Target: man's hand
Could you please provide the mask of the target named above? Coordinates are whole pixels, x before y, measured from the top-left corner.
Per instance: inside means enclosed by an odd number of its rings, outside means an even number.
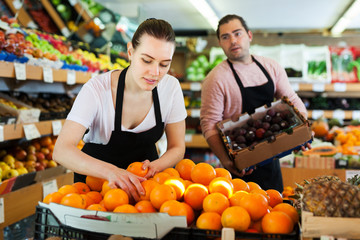
[[[243,176],[251,174],[253,171],[253,169],[251,169],[248,171],[243,170],[245,169],[241,170],[237,169],[233,162],[232,161],[228,161],[224,163],[222,163],[222,164],[224,168],[231,172],[231,174],[234,174],[232,175],[243,177]]]

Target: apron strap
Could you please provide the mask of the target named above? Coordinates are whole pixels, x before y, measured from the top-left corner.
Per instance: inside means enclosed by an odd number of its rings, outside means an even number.
[[[155,87],[152,91],[153,102],[154,104],[154,108],[156,120],[156,125],[160,125],[162,122],[162,118],[160,106],[158,95],[157,87]]]
[[[121,131],[122,112],[123,108],[123,101],[125,82],[125,78],[128,67],[124,69],[123,69],[120,75],[119,75],[117,92],[115,110],[115,131]]]
[[[273,82],[271,77],[264,67],[262,66],[264,65],[260,64],[252,55],[252,59],[258,66],[262,71],[268,80],[269,81],[271,80]]]

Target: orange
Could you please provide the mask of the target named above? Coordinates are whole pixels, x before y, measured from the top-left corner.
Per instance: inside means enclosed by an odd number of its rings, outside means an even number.
[[[247,182],[247,183],[249,187],[249,192],[250,192],[255,189],[262,189],[259,184],[258,184],[254,182]]]
[[[76,182],[72,184],[73,186],[77,188],[79,193],[82,194],[86,193],[90,191],[90,189],[88,185],[82,182]]]
[[[208,194],[208,190],[204,185],[195,183],[193,184],[192,184],[185,190],[184,197],[184,202],[188,204],[195,210],[201,210],[203,207],[203,201]]]
[[[169,200],[176,200],[177,195],[173,187],[172,187],[168,185],[163,184],[156,186],[151,192],[150,196],[150,200],[152,204],[156,209],[160,209],[161,205],[165,202]]]
[[[180,203],[179,201],[175,200],[167,200],[169,201],[165,201],[161,206],[159,212],[163,213],[167,213],[171,216],[187,216],[187,211],[186,206]]]
[[[256,221],[260,219],[267,213],[268,213],[268,204],[267,200],[262,194],[256,193],[248,193],[250,194],[246,194],[240,199],[239,206],[240,206],[246,209],[250,215],[251,219],[251,220]]]
[[[267,190],[266,191],[266,192],[268,195],[270,199],[269,204],[269,206],[273,208],[274,207],[278,204],[283,202],[283,200],[282,196],[280,192],[274,189],[269,189]]]
[[[250,191],[250,187],[249,186],[244,180],[237,178],[231,180],[232,183],[234,188],[234,192],[236,192],[242,190],[248,192]]]
[[[245,232],[249,227],[251,222],[250,214],[249,216],[248,212],[244,208],[237,206],[227,208],[222,214],[221,217],[221,222],[223,227],[233,228],[237,231]]]
[[[108,191],[112,189],[109,185],[109,181],[105,180],[103,183],[101,190],[101,192],[100,192],[103,197],[107,192]]]
[[[181,202],[182,205],[184,205],[187,213],[186,212],[187,226],[190,226],[193,222],[195,218],[195,214],[194,211],[191,206],[184,202]]]
[[[43,200],[44,203],[49,204],[51,202],[57,203],[60,204],[61,200],[64,195],[61,193],[57,192],[53,192],[53,193],[48,194]]]
[[[230,180],[232,180],[232,176],[230,172],[227,170],[223,168],[215,168],[216,176],[217,177],[224,177]]]
[[[132,163],[128,166],[126,170],[138,176],[143,177],[148,173],[149,169],[150,168],[143,169],[142,166],[143,168],[143,163],[141,162],[134,162]]]
[[[141,182],[142,186],[143,187],[145,191],[145,195],[140,195],[140,200],[150,200],[150,196],[151,192],[153,189],[154,188],[158,185],[160,184],[158,183],[153,180],[147,179],[149,180],[144,180],[146,181]]]
[[[107,211],[105,207],[99,204],[93,204],[89,205],[86,209],[88,210],[101,211],[107,212],[105,211]]]
[[[103,198],[103,197],[99,192],[95,191],[91,191],[85,194],[88,195],[94,202],[94,203],[98,204],[96,203],[100,203],[100,202]]]
[[[258,193],[262,195],[267,199],[268,203],[270,202],[270,198],[266,191],[262,189],[253,189],[255,190],[251,190],[250,193]]]
[[[286,213],[292,220],[294,224],[298,222],[299,220],[299,215],[297,211],[294,207],[287,203],[278,203],[272,210],[272,212],[276,211],[280,211]]]
[[[148,213],[157,212],[157,211],[153,206],[150,201],[146,200],[142,200],[138,202],[137,202],[134,207],[141,213]]]
[[[118,188],[116,189],[112,189],[105,193],[104,198],[103,197],[105,207],[107,210],[112,211],[118,206],[129,203],[129,198],[127,194],[124,190]]]
[[[245,194],[249,194],[248,192],[241,190],[236,192],[231,196],[232,197],[228,200],[230,201],[230,206],[240,206],[240,200]]]
[[[288,234],[292,232],[294,226],[293,222],[289,216],[283,212],[278,211],[274,211],[265,215],[262,220],[262,229],[264,233],[265,233]]]
[[[189,180],[184,180],[185,188],[186,190],[188,187],[189,186],[192,184],[193,184],[193,182]]]
[[[139,213],[139,212],[133,205],[127,204],[122,204],[124,205],[117,206],[113,211],[113,212],[124,213]]]
[[[202,184],[206,186],[216,177],[216,173],[214,168],[209,164],[204,162],[202,162],[197,164],[196,164],[194,168],[192,169],[191,174],[191,179],[194,183],[198,183]]]
[[[75,187],[71,185],[67,185],[69,184],[65,185],[64,185],[58,189],[58,192],[64,195],[64,196],[70,193],[79,193],[78,189]]]
[[[85,183],[86,181],[86,183],[92,191],[96,191],[100,192],[102,189],[103,182],[106,180],[90,176],[88,176],[87,175]]]
[[[80,194],[81,197],[85,200],[86,204],[85,208],[86,208],[90,205],[91,205],[95,203],[93,199],[92,201],[92,197],[91,199],[88,195],[84,194]]]
[[[180,200],[182,198],[185,191],[185,186],[183,180],[179,177],[170,176],[169,178],[165,180],[164,184],[167,185],[169,185],[173,187],[175,191],[177,196],[177,200]]]
[[[233,192],[233,186],[231,180],[227,179],[229,178],[221,177],[216,177],[210,182],[208,188],[210,193],[218,192],[225,195],[228,199],[229,198],[232,196]]]
[[[221,221],[221,217],[218,213],[214,212],[203,212],[198,218],[196,222],[196,227],[200,229],[201,229],[220,230],[222,227]]]
[[[192,170],[195,166],[196,165],[192,160],[188,159],[183,159],[176,164],[175,168],[179,173],[181,178],[185,180],[191,180],[191,172]]]
[[[161,172],[164,172],[170,174],[171,176],[180,177],[180,175],[178,171],[174,168],[166,168],[166,169]]]
[[[229,207],[230,205],[228,198],[223,195],[224,194],[218,193],[212,193],[205,197],[205,198],[203,201],[203,210],[206,212],[215,212],[221,215],[225,209]]]
[[[251,223],[249,228],[252,229],[254,229],[258,232],[263,232],[262,229],[262,225],[261,227],[262,223],[262,217],[260,220],[256,221],[252,221],[252,223]]]
[[[158,172],[160,173],[156,173],[153,177],[152,180],[153,180],[158,183],[161,184],[163,184],[167,178],[168,179],[170,176],[171,178],[171,175],[167,173],[163,172]]]
[[[40,144],[42,147],[46,147],[52,144],[53,144],[52,140],[50,136],[46,136],[41,138],[40,139]]]
[[[80,194],[76,193],[70,193],[66,195],[61,199],[61,200],[60,204],[72,207],[77,208],[85,209],[86,203],[85,199],[80,196]]]

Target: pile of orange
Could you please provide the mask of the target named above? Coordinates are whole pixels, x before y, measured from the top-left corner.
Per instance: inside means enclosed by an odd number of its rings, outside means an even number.
[[[77,208],[99,211],[107,211],[127,213],[141,213],[164,212],[172,216],[186,216],[188,225],[195,224],[198,228],[205,229],[219,230],[223,227],[229,227],[239,231],[288,234],[293,231],[294,225],[300,220],[295,208],[289,204],[283,202],[282,194],[273,189],[264,190],[257,184],[253,182],[246,182],[240,179],[232,179],[231,175],[226,169],[213,167],[206,163],[195,164],[191,159],[183,159],[173,168],[169,168],[142,182],[145,193],[138,202],[132,201],[124,190],[118,188],[110,189],[108,181],[90,176],[86,177],[86,183],[77,182],[71,185],[64,185],[56,192],[50,194],[44,198],[43,202],[48,203],[53,202]],[[142,163],[136,163],[129,166],[129,171],[142,177],[146,175],[147,170],[142,169]]]

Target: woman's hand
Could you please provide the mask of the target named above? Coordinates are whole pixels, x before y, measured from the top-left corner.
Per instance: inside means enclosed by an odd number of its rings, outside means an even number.
[[[154,175],[162,170],[158,165],[158,161],[155,160],[155,161],[150,162],[149,160],[145,160],[144,162],[143,160],[143,167],[142,165],[143,170],[147,169],[147,168],[149,169],[148,173],[143,177],[147,179],[153,177]]]
[[[139,177],[123,169],[118,168],[118,171],[112,172],[109,177],[108,179],[110,188],[120,188],[126,192],[130,198],[133,198],[136,202],[140,200],[140,195],[145,195],[145,192],[141,184],[142,180],[143,182],[147,178]]]

